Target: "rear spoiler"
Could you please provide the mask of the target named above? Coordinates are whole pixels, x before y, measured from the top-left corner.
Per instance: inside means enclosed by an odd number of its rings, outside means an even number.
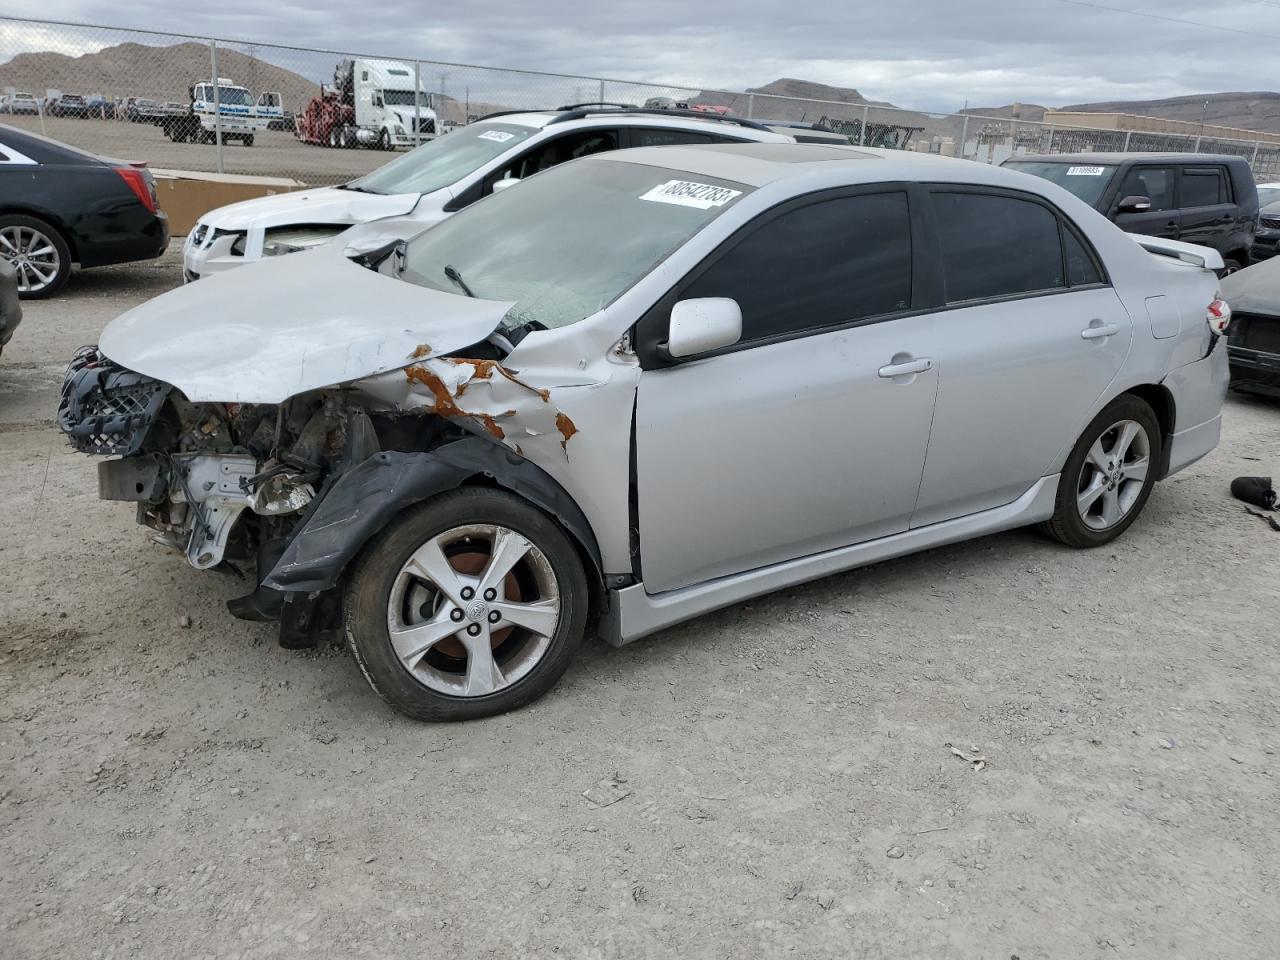
[[[1130,234],[1133,240],[1150,253],[1173,258],[1192,265],[1214,271],[1222,270],[1225,266],[1222,256],[1219,252],[1211,248],[1169,239],[1135,234]]]

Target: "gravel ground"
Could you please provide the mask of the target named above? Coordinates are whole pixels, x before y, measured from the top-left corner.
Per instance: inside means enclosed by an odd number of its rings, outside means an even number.
[[[0,566],[9,584],[0,599],[0,949],[5,959],[100,957],[571,957],[1160,958],[1274,958],[1280,950],[1280,843],[1277,826],[1279,537],[1226,494],[1231,476],[1280,471],[1280,406],[1232,398],[1221,449],[1156,491],[1141,522],[1110,549],[1074,553],[1020,531],[937,550],[769,596],[616,651],[591,642],[550,696],[519,714],[452,727],[419,725],[394,715],[374,697],[342,650],[296,654],[277,647],[271,628],[231,620],[221,605],[246,587],[227,576],[197,573],[148,540],[127,506],[97,501],[93,461],[71,451],[48,423],[63,360],[114,314],[176,281],[177,257],[78,276],[59,299],[34,305],[0,367]],[[948,743],[988,759],[981,771],[951,752]]]
[[[292,132],[264,130],[255,135],[255,145],[247,148],[237,140],[223,146],[223,173],[290,177],[315,185],[343,182],[384,165],[398,154],[364,149],[336,149],[300,143]],[[43,131],[47,136],[97,154],[133,161],[145,161],[154,168],[217,172],[216,146],[211,144],[173,143],[157,125],[61,117],[45,117]],[[39,116],[0,114],[0,123],[37,133],[43,132]]]

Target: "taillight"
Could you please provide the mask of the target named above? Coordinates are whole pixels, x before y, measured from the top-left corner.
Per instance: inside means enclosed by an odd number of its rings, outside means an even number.
[[[1206,319],[1212,332],[1216,335],[1224,335],[1230,323],[1232,314],[1229,304],[1221,298],[1216,298],[1208,305]]]
[[[144,171],[133,167],[116,167],[115,170],[122,178],[150,213],[157,213],[157,208],[156,198],[151,185]]]

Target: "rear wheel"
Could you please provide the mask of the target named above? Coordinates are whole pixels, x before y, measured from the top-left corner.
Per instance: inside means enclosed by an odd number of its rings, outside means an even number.
[[[19,296],[24,299],[38,299],[50,296],[63,286],[70,274],[71,258],[68,246],[58,230],[43,220],[25,215],[9,214],[0,216],[0,255],[13,264],[17,272]]]
[[[348,584],[345,606],[346,635],[353,654],[375,692],[402,713],[421,720],[450,721],[478,718],[517,709],[544,694],[564,672],[584,633],[587,610],[587,586],[577,553],[558,525],[532,506],[509,493],[485,488],[461,488],[406,512],[366,550]]]
[[[1041,531],[1062,543],[1079,548],[1102,546],[1117,538],[1136,520],[1148,499],[1155,482],[1157,466],[1161,462],[1162,437],[1157,419],[1150,405],[1136,396],[1124,395],[1112,403],[1096,417],[1082,435],[1067,460],[1060,478],[1054,516],[1040,527]]]

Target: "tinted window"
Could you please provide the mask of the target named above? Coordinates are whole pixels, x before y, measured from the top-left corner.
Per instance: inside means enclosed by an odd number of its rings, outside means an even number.
[[[1093,259],[1077,236],[1064,226],[1062,231],[1068,283],[1073,286],[1077,286],[1102,282],[1102,277]]]
[[[791,210],[756,228],[681,292],[681,298],[728,297],[737,300],[743,313],[743,342],[907,310],[911,300],[911,235],[907,199],[904,193],[886,193],[826,200]]]
[[[1176,209],[1174,188],[1175,176],[1173,168],[1165,167],[1133,167],[1126,174],[1117,196],[1119,200],[1132,196],[1145,196],[1151,199],[1151,211],[1163,211]]]
[[[680,130],[671,130],[644,128],[633,128],[631,132],[632,142],[635,147],[687,144],[704,144],[713,142],[713,138],[706,134]]]
[[[934,193],[933,203],[944,270],[947,301],[952,303],[1046,290],[1064,286],[1061,244],[1057,216],[1041,204],[1008,197],[965,193]]]
[[[530,151],[500,173],[495,179],[501,179],[507,176],[525,179],[541,171],[567,161],[618,148],[618,136],[615,130],[590,130],[555,138]]]
[[[1229,202],[1224,171],[1220,168],[1188,168],[1183,171],[1181,206],[1186,207],[1210,206]]]

